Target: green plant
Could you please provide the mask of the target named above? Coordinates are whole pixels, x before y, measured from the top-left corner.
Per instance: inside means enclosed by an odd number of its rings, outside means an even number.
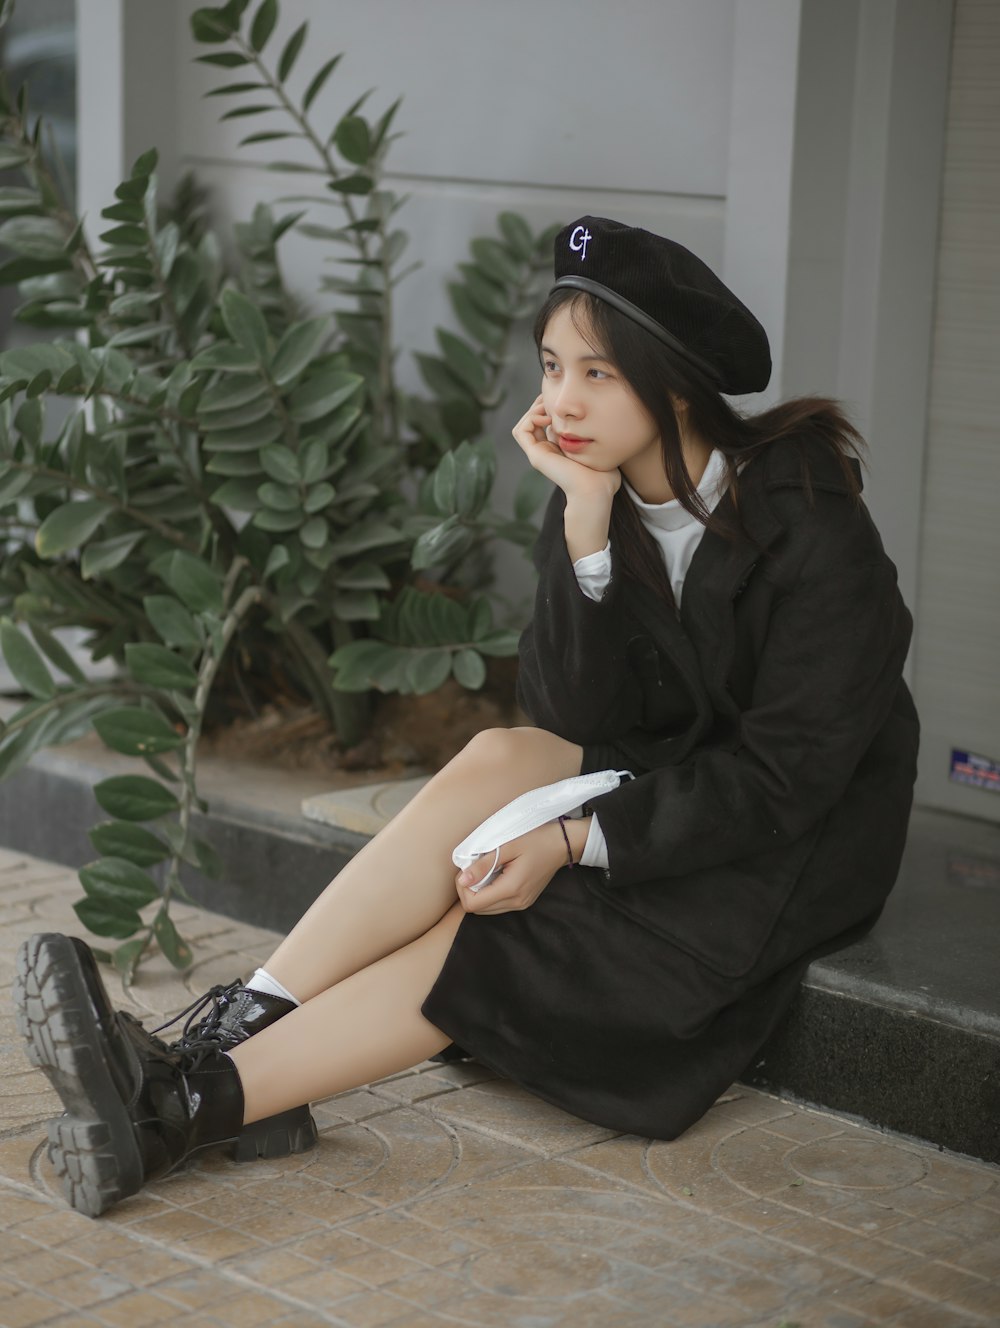
[[[0,649],[29,699],[0,729],[0,776],[10,774],[42,746],[94,728],[112,749],[142,758],[153,774],[116,777],[96,786],[98,801],[111,818],[90,834],[100,858],[79,873],[86,894],[76,910],[90,930],[122,941],[112,957],[127,979],[154,938],[175,965],[186,966],[191,954],[169,918],[185,861],[210,874],[221,868],[209,846],[192,835],[197,746],[214,686],[247,659],[266,659],[296,680],[347,745],[364,733],[371,690],[423,693],[453,675],[467,688],[483,684],[487,656],[512,654],[516,625],[496,625],[489,590],[489,545],[497,537],[527,546],[543,488],[532,471],[518,493],[513,519],[489,507],[495,464],[483,417],[499,403],[509,335],[531,306],[536,275],[546,263],[552,232],[536,236],[515,213],[501,214],[498,235],[474,240],[449,294],[464,336],[438,328],[439,356],[416,357],[429,395],[405,393],[396,385],[392,306],[408,238],[396,220],[403,202],[381,179],[399,103],[369,121],[356,101],[327,133],[313,125],[309,110],[340,58],[326,60],[296,103],[286,85],[305,48],[306,24],[297,28],[271,65],[268,55],[278,17],[277,0],[263,0],[246,23],[247,0],[232,0],[191,16],[202,63],[239,74],[209,94],[233,100],[223,119],[278,113],[283,127],[248,134],[242,144],[295,140],[300,155],[271,167],[302,177],[313,191],[288,200],[297,209],[277,218],[263,204],[234,232],[236,262],[227,264],[196,186],[187,180],[168,207],[158,201],[155,150],[142,154],[102,215],[108,224],[95,247],[65,199],[37,128],[29,130],[27,94],[0,88],[0,169],[20,172],[21,183],[0,187],[0,283],[19,287],[18,321],[47,331],[53,339],[0,354]],[[336,249],[348,273],[321,282],[336,301],[332,315],[302,312],[281,279],[279,240],[292,227]],[[91,656],[115,660],[122,672],[108,681],[87,680],[55,633],[69,627],[85,630]]]

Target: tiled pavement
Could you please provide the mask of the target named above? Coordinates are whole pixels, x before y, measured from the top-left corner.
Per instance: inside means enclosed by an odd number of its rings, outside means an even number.
[[[799,1328],[943,1328],[1000,1323],[1000,1170],[736,1086],[679,1142],[661,1143],[614,1135],[551,1108],[476,1067],[424,1065],[411,1073],[329,1100],[316,1109],[323,1134],[317,1151],[290,1160],[239,1167],[214,1151],[95,1221],[70,1212],[54,1189],[44,1153],[44,1122],[58,1101],[23,1055],[8,1006],[0,1006],[0,1327],[137,1328],[169,1321],[192,1325],[427,1328],[450,1324],[520,1328],[717,1325]],[[156,1022],[210,985],[250,971],[272,948],[274,936],[209,913],[186,910],[183,931],[197,943],[195,967],[183,982],[158,960],[145,967],[129,1008]],[[35,930],[79,931],[70,907],[79,887],[69,870],[0,849],[0,966],[8,985],[17,944]]]

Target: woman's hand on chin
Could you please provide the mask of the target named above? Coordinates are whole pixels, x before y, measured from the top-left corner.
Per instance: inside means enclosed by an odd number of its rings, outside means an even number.
[[[540,394],[512,430],[512,435],[533,467],[562,489],[567,496],[567,500],[605,504],[610,508],[610,503],[621,484],[621,473],[616,467],[608,472],[592,468],[565,455],[556,443],[549,440],[545,431],[552,423]]]

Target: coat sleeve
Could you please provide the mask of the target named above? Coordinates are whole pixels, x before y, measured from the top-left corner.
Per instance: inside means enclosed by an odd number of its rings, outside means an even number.
[[[870,540],[816,541],[812,556],[805,554],[797,580],[773,610],[758,665],[750,704],[742,715],[738,742],[725,747],[701,747],[683,763],[654,770],[596,799],[593,804],[607,839],[611,889],[679,875],[783,846],[799,838],[837,803],[894,704],[913,624],[898,592],[894,565]]]
[[[615,569],[613,549],[611,579],[601,601],[591,600],[580,588],[565,541],[563,522],[565,496],[557,489],[550,500],[534,555],[539,575],[532,621],[522,635],[519,650],[518,701],[536,725],[579,744],[613,740],[634,727],[639,719],[640,693],[628,661],[628,642],[632,634],[627,620],[620,576]]]

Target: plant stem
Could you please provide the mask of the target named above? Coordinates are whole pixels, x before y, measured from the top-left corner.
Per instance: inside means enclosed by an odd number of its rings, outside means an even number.
[[[191,815],[196,796],[197,745],[201,735],[204,717],[212,686],[229,644],[242,620],[253,606],[262,600],[262,591],[257,585],[251,585],[244,590],[226,614],[217,646],[210,645],[203,655],[193,700],[195,717],[189,724],[185,741],[180,753],[180,766],[182,777],[179,819],[181,845],[186,847],[189,836]],[[173,893],[181,887],[179,875],[182,852],[174,852],[171,857],[163,892],[163,905],[168,905]],[[231,589],[241,568],[238,558],[228,574],[226,585]]]
[[[108,502],[140,524],[148,527],[179,547],[196,554],[200,553],[200,545],[189,540],[164,522],[122,502],[116,495],[98,486],[92,485],[55,469],[9,459],[5,464],[12,470],[27,471],[36,476],[63,481],[69,490],[81,490],[100,500]]]

